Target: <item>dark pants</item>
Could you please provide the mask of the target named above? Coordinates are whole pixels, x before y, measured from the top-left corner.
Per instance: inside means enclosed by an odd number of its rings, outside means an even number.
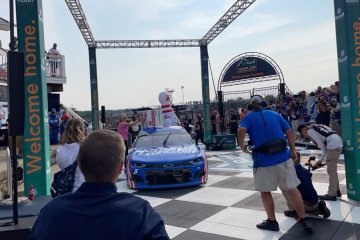
[[[197,146],[198,144],[198,140],[200,139],[203,144],[205,144],[204,139],[203,131],[196,131],[196,135],[195,140]]]
[[[237,135],[238,129],[236,128],[230,128],[230,134],[234,134],[235,136],[236,141],[235,139],[236,143],[237,141]],[[238,143],[237,144],[238,146]]]
[[[125,157],[123,169],[126,171],[127,166],[127,162],[128,148],[128,140],[124,140],[125,148]]]
[[[126,148],[125,151],[125,159],[127,157],[128,153],[128,140],[124,140],[125,148]]]
[[[216,124],[213,124],[212,127],[212,133],[213,135],[217,134]]]
[[[51,129],[50,132],[50,143],[51,145],[55,145],[58,144],[58,136],[59,130],[57,129]]]

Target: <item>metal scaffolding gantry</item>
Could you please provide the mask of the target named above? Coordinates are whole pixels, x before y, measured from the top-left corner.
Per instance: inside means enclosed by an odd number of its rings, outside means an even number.
[[[84,13],[79,0],[65,0],[66,3],[86,42],[88,47],[103,48],[158,48],[181,47],[198,47],[202,45],[208,45],[213,40],[242,13],[257,0],[237,0],[230,8],[215,24],[204,36],[202,39],[189,39],[155,40],[105,40],[95,41]]]
[[[88,46],[89,54],[90,77],[91,95],[93,129],[99,129],[99,114],[98,97],[97,78],[96,49],[131,48],[147,48],[192,47],[199,47],[200,51],[201,69],[202,90],[204,119],[207,119],[204,123],[204,131],[205,141],[210,144],[212,140],[211,136],[210,105],[209,82],[209,72],[208,67],[209,63],[208,48],[208,44],[214,39],[256,0],[237,0],[230,8],[215,24],[205,35],[202,39],[181,39],[159,40],[107,40],[95,41],[84,13],[80,4],[80,0],[65,0],[69,9],[79,28]]]
[[[66,3],[77,25],[85,40],[87,45],[90,47],[95,47],[95,40],[93,36],[86,18],[82,8],[79,0],[65,0]]]
[[[197,39],[187,39],[185,40],[181,39],[179,40],[112,40],[96,41],[96,48],[157,48],[178,47],[199,47],[199,40]]]
[[[201,45],[207,45],[213,40],[228,26],[242,13],[253,3],[257,0],[237,0],[233,5],[217,22],[205,35],[200,41]]]

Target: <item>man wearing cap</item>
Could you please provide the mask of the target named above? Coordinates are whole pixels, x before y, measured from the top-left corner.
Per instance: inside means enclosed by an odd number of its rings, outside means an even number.
[[[274,231],[279,231],[279,226],[275,216],[274,202],[270,191],[276,191],[278,187],[287,194],[290,200],[299,217],[299,221],[305,230],[311,232],[312,228],[307,219],[304,217],[305,213],[303,202],[301,195],[297,188],[300,182],[296,175],[294,164],[292,159],[296,160],[297,156],[295,146],[295,136],[288,123],[277,113],[263,108],[263,97],[255,95],[250,100],[250,104],[253,108],[252,112],[246,115],[240,125],[238,133],[238,142],[243,152],[252,154],[254,171],[255,189],[260,192],[263,204],[268,218],[261,223],[257,224],[257,228]],[[244,146],[244,139],[247,132],[253,145],[251,153]],[[287,137],[291,151],[287,148],[286,139]]]
[[[59,126],[60,128],[60,121],[59,117],[56,113],[56,109],[54,108],[52,108],[48,120],[49,120],[50,144],[52,145],[56,145],[58,142]]]
[[[329,178],[329,185],[327,194],[323,195],[319,195],[319,199],[326,200],[336,201],[337,197],[341,197],[341,192],[340,192],[338,176],[337,171],[337,163],[340,157],[342,150],[343,145],[342,138],[326,125],[318,124],[313,125],[315,126],[310,127],[305,124],[301,124],[297,129],[300,134],[305,137],[309,137],[322,151],[323,153],[316,165],[320,165],[324,159],[326,159],[327,171]]]

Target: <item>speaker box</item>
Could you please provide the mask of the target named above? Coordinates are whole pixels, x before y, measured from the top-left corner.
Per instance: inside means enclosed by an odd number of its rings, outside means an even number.
[[[60,111],[60,94],[58,94],[48,93],[48,112],[51,112],[51,109],[54,108],[55,108],[57,112]]]
[[[21,52],[15,52],[9,51],[7,56],[8,62],[8,79],[9,113],[9,136],[22,136],[24,133],[25,111],[25,98],[24,75],[24,54]]]
[[[104,123],[105,123],[106,118],[105,117],[105,106],[101,106],[101,122]]]

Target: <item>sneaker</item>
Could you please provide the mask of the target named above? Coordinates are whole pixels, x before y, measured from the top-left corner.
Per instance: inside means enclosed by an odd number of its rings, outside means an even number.
[[[326,203],[322,200],[320,202],[319,200],[318,206],[318,210],[320,215],[323,215],[324,220],[325,219],[329,217],[331,213],[329,209],[326,207]]]
[[[342,195],[340,190],[338,190],[337,193],[337,197],[341,197]]]
[[[284,214],[285,216],[295,218],[295,217],[297,214],[297,212],[293,210],[294,211],[290,210],[286,210],[285,212],[284,210]]]
[[[305,231],[309,232],[309,233],[313,232],[313,229],[311,224],[307,218],[301,218],[299,221],[300,225],[301,224]]]
[[[336,196],[330,196],[327,194],[323,195],[320,195],[318,196],[320,200],[324,200],[335,201],[337,200]]]
[[[279,225],[277,221],[275,220],[272,221],[268,219],[266,220],[265,220],[261,223],[257,224],[256,227],[260,229],[272,231],[279,231]]]

